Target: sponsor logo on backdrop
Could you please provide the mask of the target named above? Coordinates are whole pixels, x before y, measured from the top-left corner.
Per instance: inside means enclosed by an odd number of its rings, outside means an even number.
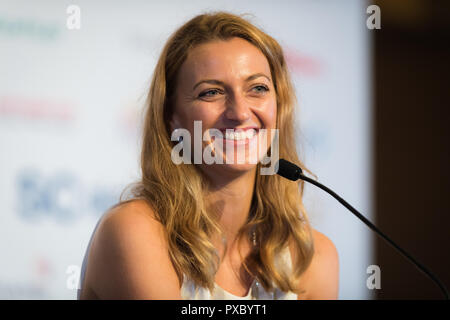
[[[44,287],[40,285],[36,285],[28,282],[23,282],[1,281],[0,279],[0,299],[49,299],[48,293]]]
[[[37,169],[24,168],[18,172],[16,179],[16,206],[18,211],[18,215],[23,219],[31,222],[37,220],[48,219],[56,221],[60,223],[68,223],[86,216],[90,216],[99,217],[111,206],[118,202],[119,194],[108,187],[87,185],[81,181],[79,177],[70,171],[56,172],[49,175],[44,175]]]
[[[0,279],[0,299],[49,299],[50,297],[49,287],[55,275],[51,259],[45,254],[40,254],[36,253],[31,259],[29,264],[27,264],[27,275],[22,275],[18,280],[16,274],[7,273],[8,277],[6,278]],[[28,281],[24,281],[27,277]]]
[[[41,20],[34,18],[33,19],[22,17],[10,17],[3,15],[0,18],[0,34],[8,37],[19,38],[26,38],[35,39],[43,41],[49,41],[56,40],[61,34],[62,26],[59,21],[47,21]]]
[[[124,105],[117,113],[116,119],[116,123],[120,133],[127,140],[127,144],[130,141],[137,142],[140,138],[142,127],[143,119],[144,117],[142,111],[143,108],[137,103],[130,102],[130,103]]]
[[[66,124],[72,122],[75,118],[75,104],[69,101],[51,99],[40,97],[30,97],[7,95],[9,96],[0,96],[0,119],[4,119],[13,120],[11,119],[21,120],[42,121],[56,123],[64,123]]]
[[[285,47],[284,52],[287,64],[291,72],[292,72],[296,75],[306,76],[313,77],[320,76],[323,71],[323,66],[321,61],[317,58],[313,56],[310,56],[301,52],[295,48]]]

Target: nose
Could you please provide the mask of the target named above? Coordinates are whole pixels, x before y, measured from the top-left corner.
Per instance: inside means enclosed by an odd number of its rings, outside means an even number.
[[[239,122],[244,122],[250,118],[250,115],[251,111],[249,107],[248,102],[242,97],[237,94],[234,94],[233,96],[228,99],[226,108],[225,115],[228,120],[233,120]]]

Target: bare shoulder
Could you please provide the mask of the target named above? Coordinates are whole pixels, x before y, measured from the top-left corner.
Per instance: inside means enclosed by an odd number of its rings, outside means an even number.
[[[151,207],[146,201],[142,200],[133,200],[128,202],[122,203],[110,209],[104,216],[101,223],[102,224],[114,222],[114,224],[120,222],[118,225],[122,226],[122,224],[128,225],[129,224],[134,224],[147,223],[157,228],[158,226],[162,227],[158,221],[155,213]],[[147,228],[148,226],[144,227]]]
[[[86,274],[86,283],[99,299],[175,299],[179,298],[179,282],[169,256],[164,226],[159,222],[150,206],[144,200],[135,200],[115,207],[105,214],[97,229],[90,249]]]
[[[313,228],[312,227],[312,232],[315,245],[316,252],[317,254],[328,255],[329,258],[337,258],[337,250],[334,244],[331,239],[330,239],[324,234]]]
[[[299,299],[321,300],[338,299],[339,279],[339,259],[337,250],[332,240],[322,233],[312,228],[312,233],[314,241],[314,245],[315,251],[311,263],[300,279],[301,290],[305,292],[299,295]]]

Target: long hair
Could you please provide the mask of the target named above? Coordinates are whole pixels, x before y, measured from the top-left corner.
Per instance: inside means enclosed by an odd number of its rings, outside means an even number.
[[[222,232],[215,214],[203,198],[207,193],[207,184],[195,165],[186,164],[176,165],[171,160],[171,151],[174,144],[171,140],[169,120],[172,114],[172,102],[175,90],[177,75],[190,50],[198,45],[217,40],[226,40],[236,36],[245,39],[258,48],[268,60],[276,93],[277,105],[277,127],[279,131],[279,156],[306,169],[298,157],[294,137],[294,110],[297,102],[282,49],[277,41],[240,16],[221,11],[201,14],[188,21],[170,36],[161,53],[155,68],[146,104],[142,141],[141,162],[142,178],[134,183],[131,192],[134,199],[144,199],[152,208],[166,231],[169,254],[181,284],[185,275],[193,280],[195,284],[213,290],[215,275],[221,260],[210,238]],[[254,230],[259,244],[252,250],[242,263],[249,274],[256,277],[267,291],[277,287],[283,291],[297,291],[299,278],[311,262],[314,247],[309,220],[302,204],[303,182],[294,183],[275,175],[257,175],[255,182],[249,217],[237,234],[238,242],[250,238],[250,233]],[[275,263],[277,255],[290,244],[294,245],[297,254],[291,271],[281,268]]]

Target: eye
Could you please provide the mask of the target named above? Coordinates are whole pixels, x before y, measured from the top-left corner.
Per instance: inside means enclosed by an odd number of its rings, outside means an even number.
[[[212,93],[219,93],[219,90],[217,89],[210,89],[212,90],[208,90],[203,92],[199,94],[199,97],[212,97],[216,95],[217,94],[209,94]]]
[[[210,89],[199,94],[199,97],[213,97],[221,93],[221,90],[217,89]],[[252,88],[253,89],[257,89],[256,92],[260,93],[264,93],[270,90],[269,89],[269,88],[264,85],[259,85]]]
[[[256,90],[257,92],[261,92],[260,93],[269,91],[269,90],[266,86],[262,85],[259,85],[254,87],[251,89],[256,89],[258,88],[263,90]]]

